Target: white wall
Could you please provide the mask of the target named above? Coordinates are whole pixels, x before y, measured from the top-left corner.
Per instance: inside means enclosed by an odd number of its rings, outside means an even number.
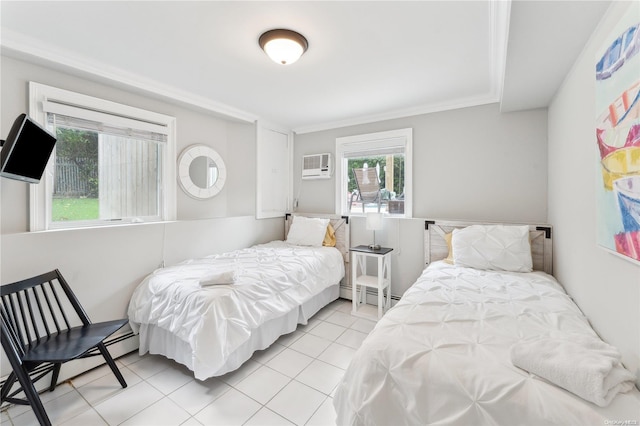
[[[501,114],[497,104],[488,105],[385,121],[306,134],[296,135],[294,145],[294,197],[299,196],[298,211],[331,213],[335,211],[335,179],[300,181],[302,155],[330,152],[335,155],[335,138],[405,128],[413,128],[413,157],[414,218],[473,220],[508,222],[547,222],[547,111],[543,109]],[[425,223],[418,219],[385,219],[385,230],[376,232],[376,242],[395,248],[392,258],[392,294],[401,295],[415,280],[423,268],[422,232]],[[366,231],[363,218],[352,216],[351,245],[372,243],[372,231]]]
[[[100,228],[27,233],[29,220],[28,200],[29,196],[28,184],[0,178],[0,284],[6,284],[58,268],[68,280],[94,322],[125,317],[130,296],[138,283],[164,261],[170,265],[190,257],[210,255],[284,237],[284,219],[278,218],[257,221],[255,217],[255,124],[227,120],[160,100],[129,92],[100,83],[72,76],[59,71],[2,56],[1,61],[1,101],[0,134],[6,136],[13,121],[20,113],[28,111],[27,82],[35,81],[177,117],[177,153],[195,143],[206,144],[218,151],[227,165],[228,179],[222,192],[210,200],[201,201],[192,199],[178,189],[177,198],[178,221],[169,223],[125,225]],[[112,350],[116,355],[135,348],[136,340],[130,339]],[[77,364],[60,374],[62,379],[80,371],[83,366]],[[7,374],[10,367],[3,354],[1,375]]]
[[[555,274],[604,340],[620,348],[625,366],[638,375],[640,385],[640,267],[607,252],[596,245],[596,196],[595,187],[598,176],[596,139],[594,127],[596,114],[595,107],[595,78],[594,73],[597,51],[614,29],[623,31],[615,25],[628,10],[636,23],[640,14],[640,2],[614,2],[602,20],[549,107],[549,186],[548,193],[549,221],[555,226],[554,249]]]
[[[254,125],[229,122],[226,127],[227,131],[227,156],[225,160],[227,168],[227,182],[225,186],[227,193],[227,216],[254,215],[256,211],[255,195],[256,191],[256,160],[256,130]]]

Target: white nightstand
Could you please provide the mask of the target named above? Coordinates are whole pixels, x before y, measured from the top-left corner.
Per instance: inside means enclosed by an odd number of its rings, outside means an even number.
[[[380,319],[385,311],[390,308],[391,265],[391,253],[394,248],[381,247],[380,249],[374,250],[365,245],[350,247],[352,268],[352,314],[358,316],[367,316],[358,312],[360,305],[366,304],[366,289],[369,287],[378,289],[378,319]],[[372,257],[377,258],[377,275],[367,275],[367,258]]]

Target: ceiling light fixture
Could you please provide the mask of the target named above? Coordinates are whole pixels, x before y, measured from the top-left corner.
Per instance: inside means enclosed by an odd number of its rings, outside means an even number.
[[[272,60],[279,64],[286,65],[292,64],[299,59],[302,54],[308,49],[308,43],[305,37],[295,31],[284,29],[273,29],[262,34],[259,39],[259,45]]]

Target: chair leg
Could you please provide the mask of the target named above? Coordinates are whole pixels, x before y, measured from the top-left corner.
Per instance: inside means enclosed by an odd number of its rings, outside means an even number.
[[[6,380],[3,386],[2,387],[0,395],[0,401],[4,402],[17,378],[16,374],[12,371]]]
[[[51,384],[49,388],[50,392],[54,391],[57,384],[57,379],[58,381],[59,374],[61,367],[61,363],[55,363],[52,371],[52,375]]]
[[[22,370],[19,370],[16,375],[19,381],[23,391],[37,419],[41,426],[51,426],[51,423],[40,398],[30,378],[28,373]]]
[[[103,356],[105,360],[118,380],[122,387],[122,388],[126,388],[127,384],[125,380],[107,349],[104,343],[99,343],[97,347]]]

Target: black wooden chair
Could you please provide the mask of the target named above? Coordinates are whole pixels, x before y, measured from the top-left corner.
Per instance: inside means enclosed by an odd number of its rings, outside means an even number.
[[[1,392],[1,402],[5,401],[17,404],[30,405],[41,425],[51,425],[34,384],[52,371],[52,376],[49,390],[54,391],[58,378],[61,365],[70,360],[98,355],[102,355],[124,389],[127,385],[105,345],[103,340],[128,323],[127,319],[96,323],[92,322],[58,269],[44,274],[0,287],[2,303],[0,307],[2,320],[1,343],[13,370],[2,387]],[[20,387],[11,392],[12,387],[18,380]],[[16,397],[22,391],[27,399]]]

